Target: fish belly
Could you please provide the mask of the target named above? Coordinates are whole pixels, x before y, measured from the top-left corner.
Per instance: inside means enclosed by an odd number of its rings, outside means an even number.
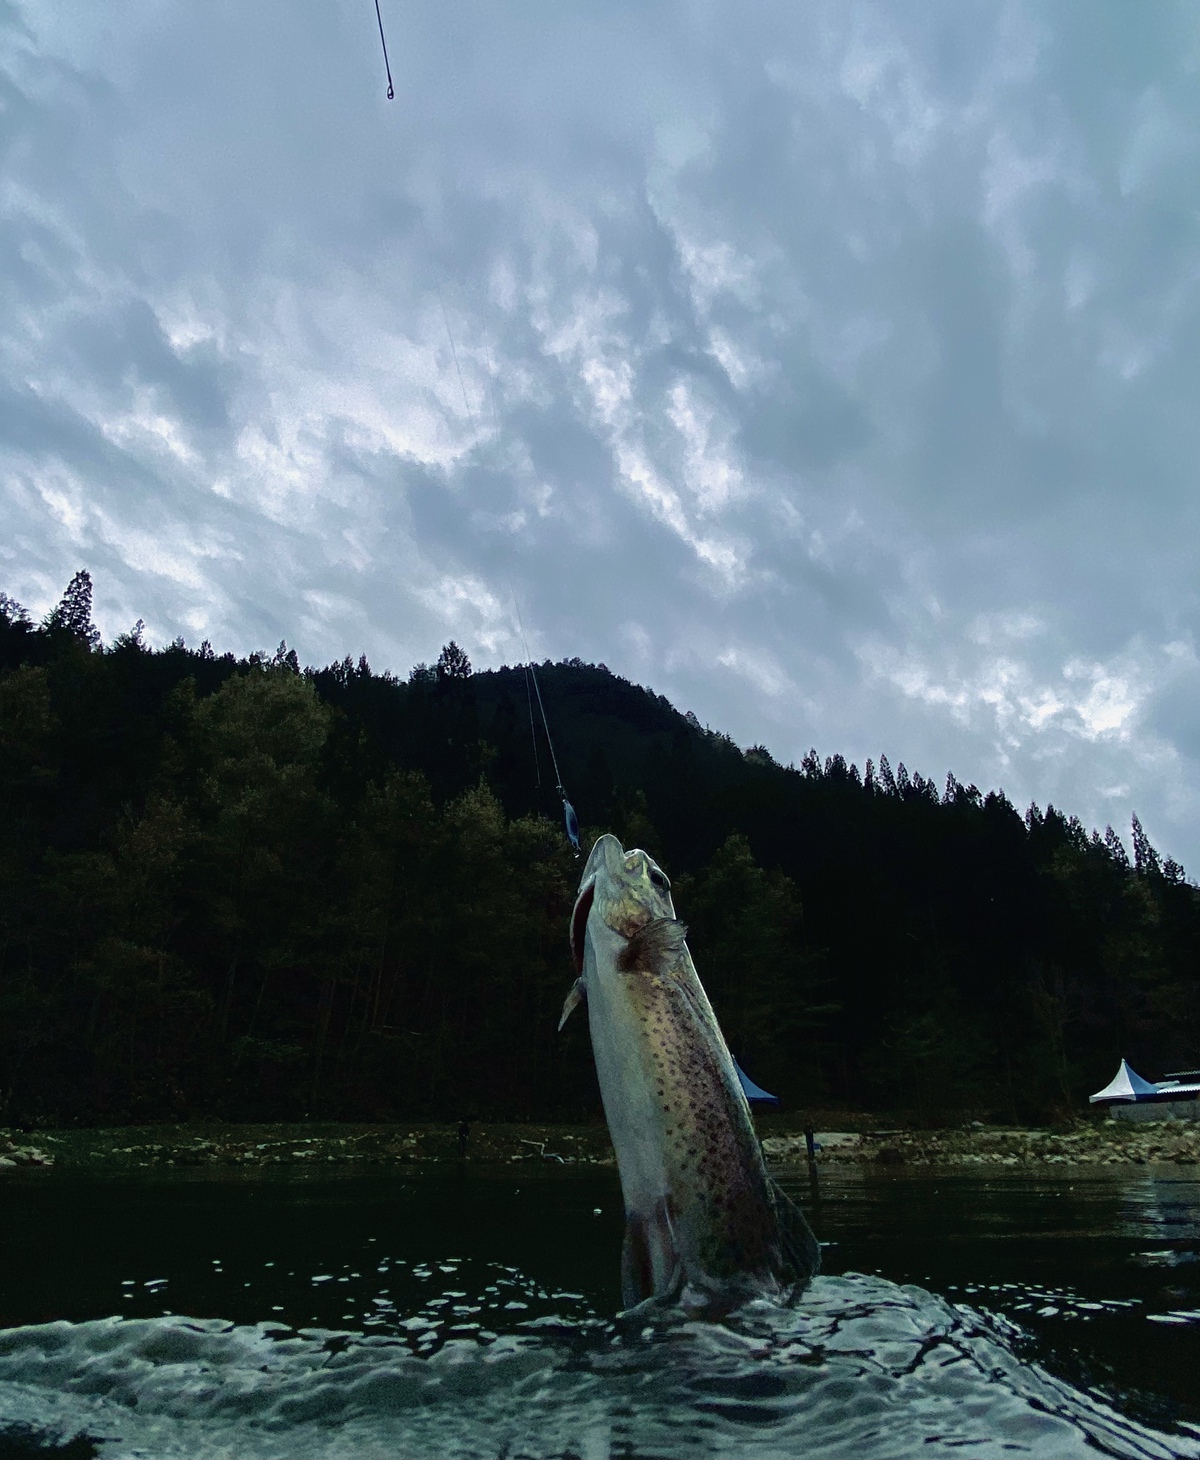
[[[599,1082],[622,1183],[627,1225],[622,1265],[623,1297],[626,1305],[689,1291],[712,1294],[730,1283],[774,1285],[779,1265],[774,1215],[759,1147],[726,1049],[693,970],[681,969],[664,979],[630,974],[589,980],[589,1017]]]

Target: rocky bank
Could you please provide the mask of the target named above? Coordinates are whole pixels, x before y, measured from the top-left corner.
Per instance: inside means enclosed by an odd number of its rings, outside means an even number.
[[[160,1168],[223,1168],[243,1171],[348,1167],[413,1168],[461,1160],[457,1125],[419,1122],[369,1126],[324,1124],[231,1126],[195,1125],[24,1132],[0,1129],[0,1178],[37,1169],[113,1174]],[[1200,1164],[1200,1124],[1175,1121],[1141,1125],[1108,1120],[1083,1122],[1067,1129],[1024,1129],[974,1124],[935,1131],[912,1128],[817,1129],[817,1166],[1010,1168]],[[472,1125],[466,1144],[467,1162],[572,1166],[610,1166],[614,1160],[606,1129],[600,1124],[570,1126],[480,1123]],[[772,1165],[807,1162],[804,1131],[774,1118],[763,1122],[763,1148]]]
[[[1081,1123],[1067,1130],[974,1126],[939,1131],[900,1129],[853,1132],[817,1132],[817,1164],[859,1164],[922,1167],[979,1167],[1114,1166],[1200,1163],[1200,1124],[1176,1121],[1137,1124],[1114,1120]],[[790,1162],[807,1160],[804,1134],[767,1135],[762,1144],[770,1160]]]

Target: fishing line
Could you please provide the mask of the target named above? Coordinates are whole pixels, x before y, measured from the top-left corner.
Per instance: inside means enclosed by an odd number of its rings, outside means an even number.
[[[394,100],[394,88],[390,68],[382,19],[381,17],[379,0],[375,0],[375,5],[380,36],[387,77],[387,100]]]
[[[530,681],[529,664],[523,665],[533,752],[536,780],[536,799],[538,815],[541,816],[541,789],[540,758],[538,752],[536,737],[536,724],[534,719]]]
[[[435,283],[435,290],[440,304],[447,336],[466,409],[473,430],[478,430],[474,413],[468,398],[456,348],[451,330],[443,294],[439,286]]]
[[[530,662],[529,666],[549,748],[556,780],[556,788],[565,801],[566,795],[561,782],[561,778],[558,766],[538,681],[535,666]]]
[[[563,786],[552,738],[536,672],[530,652],[516,593],[510,581],[510,587],[526,656],[527,671],[532,678],[555,776],[556,786],[563,808],[565,830],[577,857],[581,850],[581,845],[578,818]],[[530,706],[531,727],[532,723],[532,706]]]
[[[475,415],[467,393],[458,353],[451,328],[444,297],[436,280],[433,287],[438,298],[444,325],[467,414],[473,431],[478,431]],[[394,89],[380,7],[380,0],[375,0],[376,15],[388,84],[387,99],[394,100]],[[423,214],[419,213],[419,218],[431,255],[432,248]]]
[[[490,347],[485,339],[484,343],[485,359],[488,371],[489,387],[489,396],[493,421],[498,442],[502,433],[496,400],[495,381],[495,372],[490,351]]]
[[[531,673],[556,778],[556,787],[562,801],[565,830],[577,857],[581,849],[579,825],[576,813],[563,787],[538,681],[534,665],[530,660],[529,667]]]
[[[556,788],[562,802],[566,834],[577,856],[581,850],[578,818],[563,785],[535,666],[532,661],[515,590],[510,579],[510,586],[526,657],[524,668],[534,757],[538,803],[540,815],[541,777],[532,700],[529,693],[530,679],[536,696],[554,772]],[[434,285],[464,404],[472,430],[478,432],[479,426],[468,395],[443,293],[435,279]],[[484,342],[488,371],[491,412],[498,437],[502,434],[495,394],[495,373],[491,362],[490,347]],[[394,91],[379,0],[375,0],[376,15],[388,84],[387,97],[394,100]],[[432,255],[432,248],[423,214],[419,213],[419,219]]]
[[[530,659],[528,645],[525,635],[514,585],[510,577],[510,590],[517,616],[525,651],[525,661],[523,665],[528,710],[536,778],[536,794],[538,815],[541,816],[541,785],[540,764],[536,736],[536,724],[533,713],[532,694],[530,683]]]
[[[560,794],[565,798],[549,728],[532,659],[515,590],[510,580],[510,587],[525,652],[525,665],[527,677],[532,676],[534,686],[555,774],[557,788]],[[532,725],[532,704],[530,710]]]

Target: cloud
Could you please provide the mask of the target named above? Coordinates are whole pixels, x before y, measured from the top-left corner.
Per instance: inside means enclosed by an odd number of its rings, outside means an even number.
[[[288,638],[314,663],[354,652],[401,671],[455,636],[479,665],[520,658],[517,598],[535,653],[603,660],[784,761],[818,750],[891,759],[1124,825],[1133,807],[1165,851],[1200,866],[1195,463],[1200,352],[1198,47],[1189,6],[936,0],[916,8],[858,0],[723,10],[704,3],[384,7],[398,98],[385,102],[373,15],[358,3],[177,7],[154,0],[77,15],[43,0],[0,2],[0,82],[6,119],[0,210],[0,567],[4,588],[44,612],[80,563],[94,571],[100,627],[110,637],[140,616],[160,642],[181,632],[242,650]]]

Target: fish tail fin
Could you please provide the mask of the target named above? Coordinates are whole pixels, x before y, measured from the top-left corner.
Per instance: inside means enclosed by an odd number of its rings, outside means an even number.
[[[775,1215],[786,1279],[791,1283],[803,1285],[820,1271],[820,1246],[803,1212],[780,1187],[773,1178],[768,1178],[768,1187],[771,1204]]]

